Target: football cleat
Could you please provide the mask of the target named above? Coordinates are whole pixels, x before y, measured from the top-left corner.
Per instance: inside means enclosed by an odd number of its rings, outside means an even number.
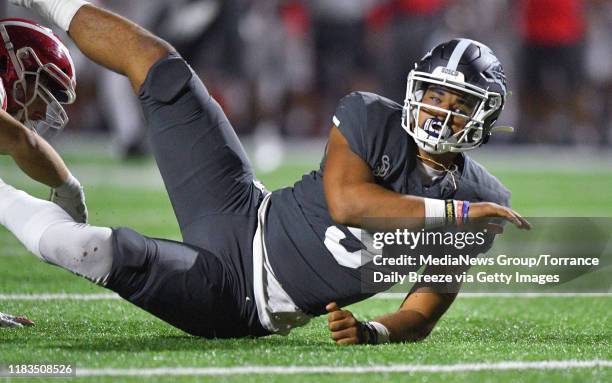
[[[6,90],[7,111],[28,127],[47,137],[58,133],[65,127],[68,121],[67,115],[62,105],[73,103],[76,97],[75,89],[76,85],[75,68],[67,47],[61,41],[51,30],[28,20],[18,19],[2,19],[0,23],[0,77]],[[42,100],[46,105],[46,112],[39,115],[32,115],[31,111],[32,107],[37,100]]]
[[[26,317],[22,316],[18,316],[16,317],[8,314],[0,313],[0,327],[7,327],[11,328],[29,326],[33,326],[35,322],[33,322]]]
[[[455,39],[436,46],[419,61],[408,75],[406,96],[403,108],[402,126],[415,141],[418,146],[429,153],[438,154],[449,152],[462,152],[476,148],[488,141],[506,100],[506,79],[501,64],[489,47],[471,39]],[[437,86],[476,100],[475,105],[469,115],[460,111],[446,109],[424,103],[423,97],[429,86]],[[436,119],[429,119],[419,127],[418,117],[421,110],[436,114]],[[448,122],[454,118],[466,121],[459,131],[454,132]],[[498,131],[508,131],[506,126]]]

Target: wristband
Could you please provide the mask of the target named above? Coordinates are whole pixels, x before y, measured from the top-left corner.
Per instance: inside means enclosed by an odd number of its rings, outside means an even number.
[[[424,198],[425,216],[425,228],[432,228],[442,226],[444,225],[446,221],[445,204],[444,200],[428,198]]]
[[[446,223],[449,224],[455,224],[459,225],[467,221],[470,205],[470,201],[460,200],[449,200],[451,199],[445,201]]]
[[[463,205],[461,214],[463,223],[464,222],[466,222],[468,218],[469,210],[470,206],[470,202],[466,200],[467,201],[463,201]]]
[[[445,211],[446,223],[449,224],[454,224],[456,221],[456,206],[455,201],[451,199],[447,199],[445,202]]]
[[[469,201],[448,199],[446,200],[424,198],[425,212],[425,228],[431,228],[445,225],[463,224],[467,219],[470,205]]]
[[[360,322],[361,332],[361,343],[370,344],[381,344],[389,342],[389,330],[381,323],[374,321],[367,322]]]

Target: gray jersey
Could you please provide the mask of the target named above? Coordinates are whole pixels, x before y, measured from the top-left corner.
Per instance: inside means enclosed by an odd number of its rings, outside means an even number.
[[[323,176],[325,169],[325,157],[319,169],[305,175],[294,186],[273,192],[266,222],[266,246],[270,263],[276,277],[284,289],[303,312],[314,315],[324,314],[326,303],[334,301],[343,306],[365,299],[372,295],[363,293],[361,277],[358,266],[343,261],[343,253],[354,253],[363,248],[356,229],[335,223],[330,216],[323,189]],[[353,152],[362,158],[371,168],[377,184],[385,188],[399,193],[438,199],[457,199],[475,202],[487,201],[509,206],[510,192],[480,165],[465,155],[461,155],[459,170],[453,181],[448,174],[431,185],[424,185],[420,174],[416,169],[416,145],[401,127],[402,107],[395,102],[372,93],[356,92],[342,98],[336,110],[334,122],[348,142]]]

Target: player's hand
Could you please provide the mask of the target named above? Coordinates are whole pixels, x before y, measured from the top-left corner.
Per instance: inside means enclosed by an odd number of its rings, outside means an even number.
[[[80,184],[72,190],[59,192],[56,188],[51,190],[50,200],[62,208],[78,223],[87,223],[88,219],[88,212],[86,204],[84,190]]]
[[[520,229],[531,230],[532,225],[518,213],[511,209],[494,203],[486,202],[482,202],[478,203],[471,203],[469,209],[468,218],[473,218],[496,217],[506,219]]]
[[[348,345],[361,343],[361,330],[360,323],[353,315],[350,311],[340,309],[335,302],[327,304],[326,309],[328,313],[328,327],[331,332],[331,337],[338,345]]]

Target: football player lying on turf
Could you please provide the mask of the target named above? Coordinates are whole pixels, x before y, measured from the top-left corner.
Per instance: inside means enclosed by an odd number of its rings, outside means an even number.
[[[480,166],[459,152],[477,147],[487,139],[504,102],[505,86],[500,64],[487,47],[471,40],[457,39],[439,46],[421,61],[410,77],[408,98],[402,119],[402,106],[369,93],[354,93],[342,99],[335,115],[323,164],[292,187],[268,193],[256,179],[242,146],[222,110],[184,60],[167,43],[125,19],[80,0],[13,0],[9,2],[32,8],[68,32],[81,51],[98,64],[127,76],[140,99],[147,123],[153,150],[183,236],[184,243],[146,237],[126,228],[113,229],[77,224],[56,205],[30,197],[5,184],[0,186],[0,221],[37,256],[107,287],[138,306],[190,334],[211,338],[283,334],[328,311],[332,338],[339,344],[412,341],[425,338],[457,294],[444,294],[417,283],[397,311],[365,324],[340,307],[372,296],[361,291],[359,267],[349,259],[360,243],[354,235],[364,217],[416,217],[422,221],[452,219],[445,212],[445,199],[449,199],[451,208],[463,204],[461,218],[502,217],[525,229],[530,225],[508,206],[509,192]]]

